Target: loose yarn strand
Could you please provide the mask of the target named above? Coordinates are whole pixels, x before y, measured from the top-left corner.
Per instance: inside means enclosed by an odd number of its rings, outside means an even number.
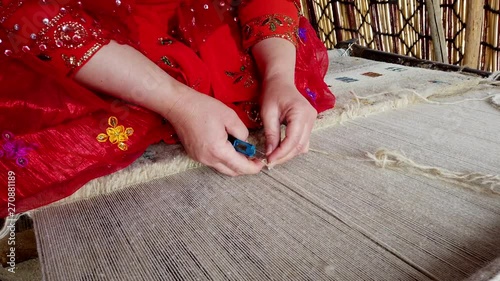
[[[412,89],[402,89],[402,91],[407,91],[416,96],[423,101],[429,104],[440,105],[454,105],[470,101],[484,101],[490,99],[495,99],[493,98],[499,99],[497,96],[500,96],[497,94],[492,94],[482,98],[469,98],[460,100],[453,102],[441,102],[430,100],[429,98],[422,95],[416,91]],[[361,100],[365,100],[370,99],[376,97],[392,94],[395,94],[391,92],[384,92],[367,96],[364,97],[358,96],[355,92],[351,91],[349,92],[354,96],[356,101],[359,107],[360,101]]]
[[[383,148],[377,150],[374,154],[366,152],[366,156],[377,166],[381,168],[388,168],[413,169],[424,175],[440,178],[444,180],[449,180],[463,184],[475,186],[480,188],[484,191],[488,191],[492,193],[500,195],[500,175],[491,175],[475,172],[470,173],[464,172],[454,172],[443,168],[423,165],[417,163],[410,159],[400,152],[393,151]]]

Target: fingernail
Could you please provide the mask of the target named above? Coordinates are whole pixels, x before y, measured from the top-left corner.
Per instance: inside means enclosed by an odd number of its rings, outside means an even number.
[[[268,155],[272,153],[273,148],[272,144],[268,144],[266,150],[266,155]]]

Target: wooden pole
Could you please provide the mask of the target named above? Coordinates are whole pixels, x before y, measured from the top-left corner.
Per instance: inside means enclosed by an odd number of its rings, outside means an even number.
[[[434,50],[435,60],[443,63],[448,62],[448,58],[446,41],[441,13],[440,2],[442,1],[436,0],[426,0],[426,5],[428,13],[429,22],[431,30],[431,34]]]
[[[473,68],[479,68],[480,57],[481,37],[483,29],[484,21],[484,0],[471,0],[467,2],[467,8],[466,29],[465,44],[464,61],[464,65]]]

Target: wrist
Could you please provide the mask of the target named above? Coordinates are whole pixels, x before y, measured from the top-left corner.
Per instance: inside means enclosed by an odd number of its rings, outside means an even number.
[[[175,80],[173,83],[168,83],[161,91],[165,97],[159,105],[160,107],[157,112],[163,116],[166,119],[170,121],[175,120],[179,110],[180,105],[184,103],[185,98],[189,95],[192,89],[185,85]]]
[[[293,71],[292,73],[281,71],[283,72],[270,72],[263,76],[262,81],[264,86],[265,85],[273,84],[286,85],[295,85],[295,80]]]
[[[256,44],[252,49],[252,53],[255,59],[261,76],[264,81],[278,80],[283,81],[294,82],[295,76],[296,53],[295,46],[288,41],[280,38],[268,38]]]

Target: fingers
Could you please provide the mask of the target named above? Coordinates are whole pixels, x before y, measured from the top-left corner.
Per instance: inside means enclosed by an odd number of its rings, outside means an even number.
[[[243,155],[237,152],[232,145],[228,142],[226,142],[226,145],[222,148],[220,152],[223,157],[218,160],[230,169],[239,175],[248,174],[256,174],[260,172],[264,166],[263,162],[257,161],[253,161],[249,159]]]
[[[261,171],[265,164],[259,161],[254,161],[247,158],[241,154],[237,152],[231,144],[227,140],[222,144],[212,147],[206,157],[200,160],[200,162],[215,169],[221,173],[232,177],[236,176],[245,175],[257,174]]]
[[[225,128],[228,134],[229,134],[241,140],[245,141],[248,139],[249,133],[248,129],[238,116],[233,110],[232,113],[228,115],[225,121]]]
[[[228,176],[235,177],[239,174],[229,168],[223,164],[222,163],[218,163],[212,166],[212,168],[213,168],[219,172]]]
[[[281,124],[277,110],[271,111],[267,110],[262,112],[262,117],[266,142],[266,155],[269,156],[278,146],[281,139]]]
[[[268,157],[269,165],[272,169],[273,166],[281,164],[289,160],[298,155],[306,152],[308,148],[309,140],[309,136],[310,132],[306,132],[308,131],[305,125],[298,122],[294,122],[288,124],[286,131],[286,135],[285,139],[281,142],[280,146]]]
[[[311,132],[314,124],[314,117],[312,113],[311,116],[302,113],[296,116],[292,115],[286,129],[286,136],[277,149],[268,157],[269,165],[272,169],[273,166],[281,164],[300,154],[308,152]]]

